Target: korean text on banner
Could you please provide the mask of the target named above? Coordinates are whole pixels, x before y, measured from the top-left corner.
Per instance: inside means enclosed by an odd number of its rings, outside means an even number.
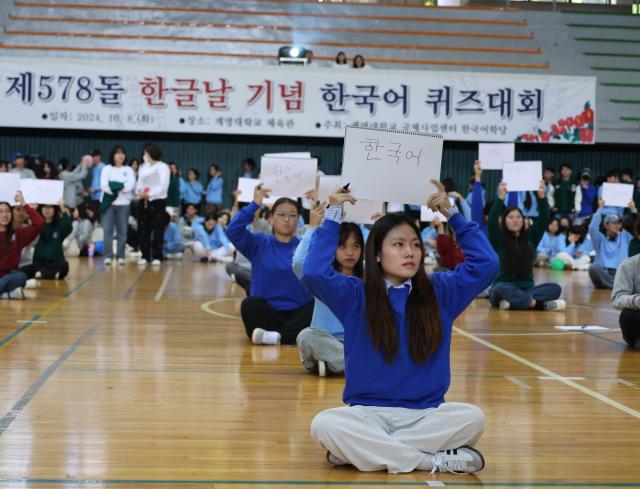
[[[610,183],[604,182],[603,187],[602,198],[607,206],[622,207],[628,207],[629,204],[633,197],[634,186],[632,184]]]
[[[0,202],[6,202],[13,205],[16,193],[20,190],[20,175],[17,173],[0,173]]]
[[[49,205],[58,205],[63,196],[63,192],[64,182],[57,180],[23,179],[20,183],[21,190],[23,194],[26,203],[35,203]]]
[[[348,126],[345,134],[342,179],[342,184],[350,183],[350,188],[354,197],[363,199],[421,205],[426,204],[429,195],[437,189],[430,183],[431,179],[439,180],[442,155],[443,139],[440,135],[390,131]]]
[[[520,162],[505,162],[503,166],[503,181],[507,186],[507,190],[511,192],[520,191],[533,191],[538,190],[542,176],[542,161],[522,161]]]
[[[515,161],[515,144],[511,143],[480,143],[478,151],[478,160],[480,160],[482,169],[485,170],[502,170],[504,162],[511,162]]]
[[[263,157],[261,161],[261,180],[265,187],[271,189],[272,193],[282,196],[291,197],[304,197],[305,192],[316,188],[317,170],[317,159],[309,158],[279,158]]]

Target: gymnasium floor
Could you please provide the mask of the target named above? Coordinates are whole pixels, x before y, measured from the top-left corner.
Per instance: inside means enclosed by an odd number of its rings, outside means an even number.
[[[586,272],[538,271],[538,278],[559,281],[570,306],[565,313],[490,311],[486,300],[476,300],[457,321],[452,354],[452,383],[447,400],[476,403],[487,413],[487,429],[478,446],[487,459],[487,467],[476,476],[418,473],[391,476],[385,473],[359,473],[349,468],[332,468],[309,436],[310,421],[318,411],[341,404],[342,378],[319,379],[303,371],[295,347],[254,347],[248,342],[238,317],[241,291],[227,279],[222,265],[193,263],[186,261],[165,263],[162,268],[141,270],[132,264],[104,269],[101,259],[71,259],[71,274],[65,282],[42,282],[38,289],[27,291],[29,301],[0,301],[0,489],[31,488],[128,488],[401,487],[435,485],[467,487],[640,487],[640,352],[626,350],[617,328],[617,313],[610,307],[608,292],[592,290]],[[554,325],[600,324],[614,329],[606,333],[558,333]]]

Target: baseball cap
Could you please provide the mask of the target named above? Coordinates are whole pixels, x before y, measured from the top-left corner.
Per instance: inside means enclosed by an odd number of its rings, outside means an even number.
[[[584,168],[580,173],[581,176],[587,174],[590,176],[592,175],[592,170],[589,168]]]
[[[603,221],[605,225],[611,224],[612,223],[621,222],[621,221],[620,217],[616,214],[609,214],[605,216]]]
[[[14,152],[11,157],[12,162],[13,161],[19,158],[24,158],[24,157],[23,153],[19,152]]]

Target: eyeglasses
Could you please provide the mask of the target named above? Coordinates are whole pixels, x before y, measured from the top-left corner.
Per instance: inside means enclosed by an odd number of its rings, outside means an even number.
[[[298,214],[292,214],[294,213],[289,214],[278,212],[277,211],[274,215],[280,219],[287,220],[297,220],[298,218]]]
[[[12,211],[8,209],[0,209],[0,214],[12,214]]]

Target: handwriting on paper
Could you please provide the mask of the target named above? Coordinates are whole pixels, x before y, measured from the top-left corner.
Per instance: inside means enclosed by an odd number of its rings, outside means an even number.
[[[383,141],[385,144],[381,144],[380,139],[371,138],[367,138],[361,142],[366,153],[366,160],[384,160],[385,158],[389,161],[398,165],[401,160],[405,160],[409,161],[414,160],[416,166],[420,164],[420,158],[423,150],[407,149],[401,142],[387,141]]]

